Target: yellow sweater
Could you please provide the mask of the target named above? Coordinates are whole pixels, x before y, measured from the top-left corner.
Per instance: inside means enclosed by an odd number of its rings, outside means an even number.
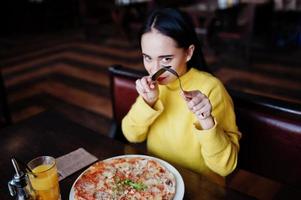
[[[186,103],[180,95],[179,84],[177,80],[167,85],[159,85],[160,94],[159,99],[152,109],[144,101],[140,95],[129,112],[124,118],[122,122],[122,131],[129,142],[141,142],[147,139],[147,147],[150,153],[169,161],[180,165],[197,172],[213,177],[217,175],[226,176],[234,170],[237,164],[237,159],[239,148],[239,144],[240,134],[236,125],[232,101],[230,97],[220,81],[208,73],[202,72],[192,68],[185,74],[181,78],[184,90],[199,90],[209,98],[212,105],[212,115],[215,121],[215,126],[208,130],[202,130],[194,114],[188,110]]]

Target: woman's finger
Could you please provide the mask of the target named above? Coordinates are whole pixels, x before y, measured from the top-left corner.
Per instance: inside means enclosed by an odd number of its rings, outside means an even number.
[[[198,103],[192,107],[192,111],[195,112],[199,111],[199,110],[205,106],[208,102],[204,99],[205,100],[202,100]]]
[[[187,104],[189,109],[192,110],[193,110],[193,107],[199,103],[199,100],[196,98],[191,98],[193,99],[189,100]]]
[[[141,80],[142,79],[138,79],[137,81],[136,79],[136,88],[137,92],[141,95],[145,94],[146,92],[142,85]]]
[[[184,99],[188,102],[192,100],[192,99],[197,97],[202,98],[203,98],[206,96],[204,95],[200,92],[201,91],[195,90],[191,91],[186,91],[182,92],[182,96],[184,96]]]
[[[156,81],[152,81],[150,76],[148,77],[146,78],[148,79],[146,79],[148,83],[150,89],[152,90],[156,88],[157,82]]]
[[[188,103],[188,107],[191,109],[195,109],[194,107],[199,104],[203,101],[205,96],[199,93],[195,93],[193,97]]]
[[[149,82],[148,84],[147,79],[148,78],[144,77],[141,79],[141,84],[144,89],[146,92],[150,92]]]
[[[204,95],[198,90],[193,90],[189,91],[184,91],[184,95],[189,98],[192,98],[198,95]]]
[[[205,119],[211,115],[211,106],[210,104],[206,104],[206,105],[196,112],[195,113],[199,119]]]

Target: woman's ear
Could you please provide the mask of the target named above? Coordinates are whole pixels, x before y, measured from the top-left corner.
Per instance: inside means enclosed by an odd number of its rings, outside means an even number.
[[[186,61],[187,62],[192,58],[194,51],[195,47],[192,43],[188,48],[187,50],[187,54]]]

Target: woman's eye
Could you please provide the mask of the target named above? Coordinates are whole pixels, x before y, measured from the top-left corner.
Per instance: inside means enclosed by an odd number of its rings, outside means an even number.
[[[164,63],[168,63],[173,59],[169,57],[165,57],[167,58],[163,58],[162,61]]]
[[[151,60],[152,59],[148,56],[143,56],[143,58],[146,62],[150,62]]]

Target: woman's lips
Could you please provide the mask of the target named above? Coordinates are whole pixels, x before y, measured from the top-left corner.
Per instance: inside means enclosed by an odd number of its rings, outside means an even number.
[[[160,77],[156,80],[159,82],[162,82],[166,77]]]

